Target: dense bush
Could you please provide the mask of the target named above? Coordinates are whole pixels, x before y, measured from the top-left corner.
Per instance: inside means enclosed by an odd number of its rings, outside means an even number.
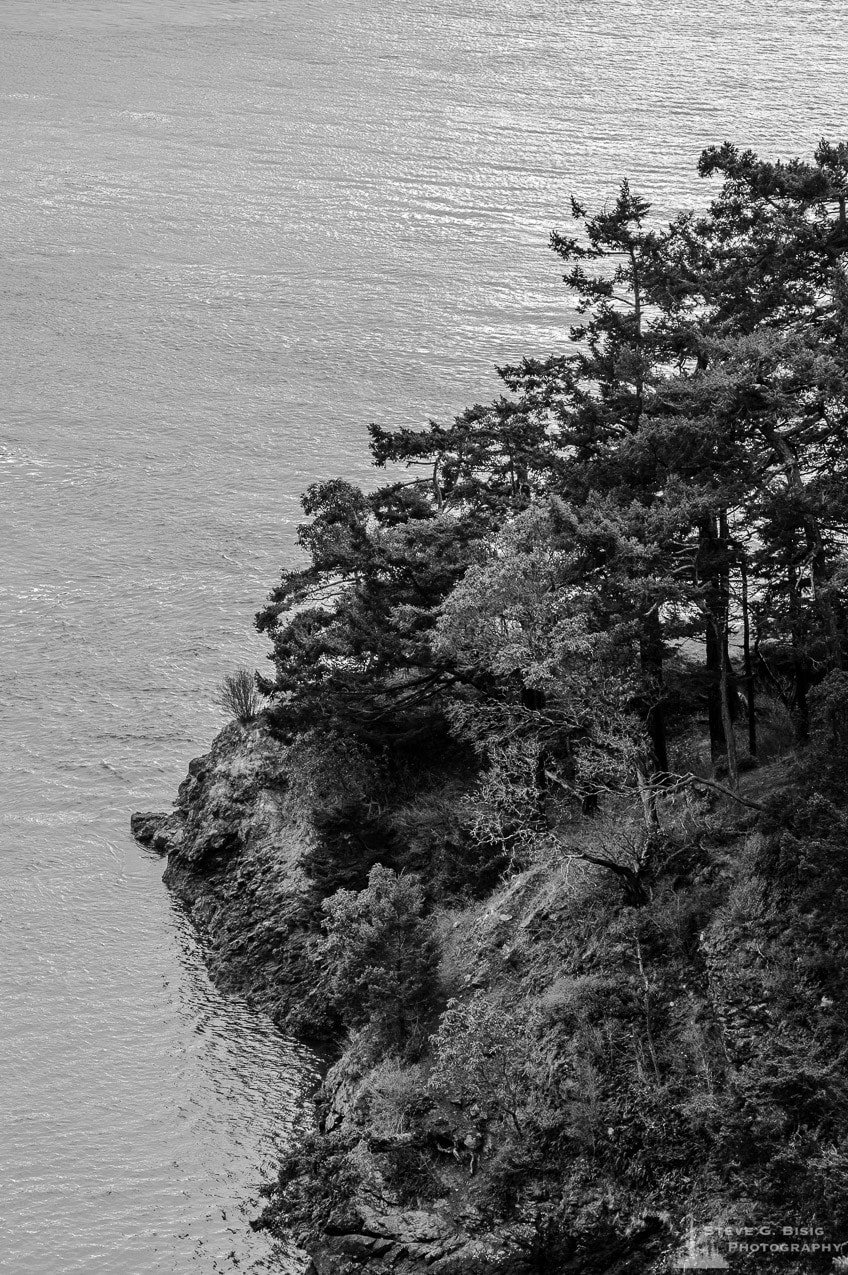
[[[425,915],[425,900],[420,882],[412,875],[399,875],[377,863],[370,871],[366,888],[360,891],[339,890],[323,903],[325,935],[317,954],[329,996],[348,1027],[366,1024],[383,1043],[413,1052],[422,1042],[437,994],[438,947],[432,923]]]
[[[289,1152],[283,1157],[276,1182],[268,1191],[271,1201],[261,1215],[256,1225],[282,1237],[294,1236],[305,1240],[328,1227],[339,1229],[355,1229],[360,1221],[354,1204],[360,1179],[356,1166],[354,1151],[356,1140],[345,1133],[320,1134],[314,1133],[304,1138],[295,1150]]]
[[[811,714],[814,727],[819,735],[821,743],[843,754],[848,746],[848,673],[841,669],[831,671],[815,689],[811,696]]]
[[[433,1038],[434,1065],[429,1082],[431,1093],[449,1098],[463,1107],[484,1110],[490,1118],[508,1125],[515,1133],[522,1135],[541,1107],[557,1102],[560,1097],[557,1061],[546,1055],[540,1035],[539,1015],[525,1012],[508,1012],[481,992],[465,1001],[452,1000],[441,1018],[438,1031]]]

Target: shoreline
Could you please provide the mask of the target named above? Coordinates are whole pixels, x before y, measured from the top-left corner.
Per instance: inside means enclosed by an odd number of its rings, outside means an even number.
[[[291,1240],[311,1256],[306,1275],[526,1275],[539,1270],[580,1275],[660,1272],[683,1260],[687,1213],[702,1217],[707,1227],[745,1212],[738,1189],[720,1192],[714,1170],[691,1169],[692,1137],[670,1127],[649,1155],[670,1157],[664,1178],[634,1186],[632,1168],[619,1160],[619,1130],[602,1146],[600,1128],[581,1134],[575,1121],[589,1119],[586,1092],[565,1088],[563,1099],[572,1123],[572,1166],[529,1162],[520,1167],[513,1204],[491,1204],[507,1142],[492,1108],[432,1102],[422,1122],[388,1128],[375,1123],[374,1102],[380,1076],[415,1084],[423,1095],[433,1068],[433,1042],[413,1066],[363,1048],[361,1033],[344,1034],[317,1000],[313,947],[324,913],[302,861],[314,847],[308,828],[294,828],[286,808],[286,750],[261,719],[248,726],[227,725],[206,754],[191,761],[172,812],[135,814],[131,828],[138,841],[169,858],[163,880],[188,912],[199,933],[210,975],[223,991],[236,991],[321,1057],[315,1131],[285,1161],[279,1180],[263,1190],[270,1203],[252,1225]],[[461,1002],[517,996],[548,1006],[554,1022],[572,1023],[574,997],[604,986],[626,1002],[590,1012],[613,1016],[626,1043],[646,1013],[638,992],[639,964],[617,938],[605,948],[591,919],[580,929],[579,910],[621,917],[626,928],[646,911],[621,911],[615,886],[594,869],[574,906],[563,894],[564,879],[539,865],[495,886],[480,899],[440,915],[443,981],[448,965]],[[722,809],[708,802],[721,847],[686,871],[708,900],[693,964],[658,956],[657,977],[669,988],[702,966],[708,975],[700,1015],[713,1014],[739,1075],[749,1068],[753,1041],[766,1039],[769,1025],[738,981],[736,932],[727,907],[741,879],[756,872],[765,843],[751,810]],[[783,800],[793,773],[784,762],[745,777],[757,800]],[[658,1050],[672,1025],[656,1003],[654,1031]],[[556,1172],[572,1173],[564,1214]],[[408,1156],[431,1181],[410,1186]],[[638,1114],[623,1106],[620,1121]]]

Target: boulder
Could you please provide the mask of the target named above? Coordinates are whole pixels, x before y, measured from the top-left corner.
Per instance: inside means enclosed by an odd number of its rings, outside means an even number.
[[[131,834],[139,844],[155,849],[159,852],[165,854],[171,847],[174,830],[173,825],[173,815],[168,812],[136,812],[131,815],[130,826]]]

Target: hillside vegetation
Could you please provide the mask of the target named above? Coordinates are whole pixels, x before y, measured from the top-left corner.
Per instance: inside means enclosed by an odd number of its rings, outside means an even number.
[[[812,160],[773,164],[727,144],[701,156],[700,174],[719,183],[710,208],[660,227],[627,182],[600,213],[572,202],[570,230],[551,234],[578,319],[559,351],[500,369],[504,395],[425,429],[371,430],[371,455],[388,480],[367,493],[340,479],[312,486],[304,497],[303,566],[285,574],[256,623],[271,641],[273,670],[258,683],[268,702],[257,727],[284,751],[286,817],[306,829],[299,945],[304,993],[287,1018],[290,1028],[334,1042],[336,1060],[323,1087],[320,1129],[286,1160],[262,1223],[298,1235],[324,1271],[629,1272],[671,1270],[687,1233],[706,1244],[709,1226],[817,1226],[832,1240],[848,1239],[848,1096],[845,1076],[848,913],[848,674],[843,670],[848,632],[848,222],[848,146],[821,142]],[[833,1250],[743,1255],[724,1246],[725,1260],[738,1269],[832,1270]]]

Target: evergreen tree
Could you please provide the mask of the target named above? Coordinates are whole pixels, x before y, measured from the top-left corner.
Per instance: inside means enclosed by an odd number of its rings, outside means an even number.
[[[628,652],[619,670],[628,687],[628,709],[648,734],[653,774],[666,773],[665,664],[668,652],[685,636],[700,639],[704,652],[703,690],[713,756],[736,774],[734,720],[745,685],[751,752],[756,749],[754,675],[768,649],[779,676],[788,672],[800,736],[806,731],[808,689],[821,673],[844,662],[848,605],[844,551],[848,529],[848,368],[845,204],[848,187],[848,147],[821,142],[812,162],[768,163],[726,144],[701,156],[701,175],[723,179],[718,195],[703,215],[683,214],[665,228],[650,225],[650,208],[624,181],[612,206],[593,216],[574,200],[575,235],[551,235],[579,316],[562,351],[499,369],[508,394],[421,430],[370,428],[375,466],[406,466],[409,476],[366,494],[339,479],[308,489],[303,507],[311,519],[299,532],[308,565],[286,574],[256,622],[272,638],[275,678],[261,680],[278,718],[294,731],[321,723],[371,743],[434,738],[468,714],[538,715],[568,699],[570,653],[557,647],[557,627],[536,617],[534,642],[550,641],[560,654],[543,677],[529,650],[509,669],[503,660],[517,629],[503,591],[503,534],[520,537],[531,523],[545,534],[561,575],[556,606],[571,606],[595,652]],[[513,635],[484,658],[472,658],[447,619],[474,602],[496,631]],[[731,659],[730,633],[741,626],[745,640],[742,678]],[[515,584],[530,560],[515,563]]]

